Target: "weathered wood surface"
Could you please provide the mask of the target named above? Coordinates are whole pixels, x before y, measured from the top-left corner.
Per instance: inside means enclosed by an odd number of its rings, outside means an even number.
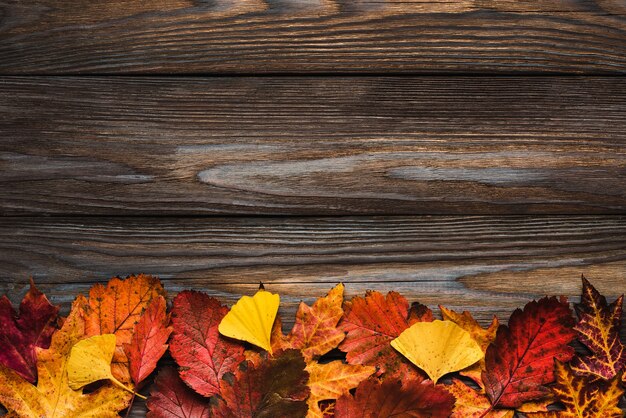
[[[104,78],[8,77],[0,80],[0,214],[176,215],[227,214],[315,215],[374,214],[462,214],[623,213],[626,209],[626,78],[507,78],[464,77],[354,78]]]
[[[41,0],[25,1],[0,1],[0,74],[32,73],[242,73],[389,72],[452,73],[456,72],[505,73],[551,72],[556,73],[626,73],[626,5],[623,0],[471,0],[347,1],[179,0],[139,1],[111,0],[106,2]]]

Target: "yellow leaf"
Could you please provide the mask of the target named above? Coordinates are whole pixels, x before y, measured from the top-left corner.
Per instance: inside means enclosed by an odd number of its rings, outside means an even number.
[[[224,317],[220,323],[218,328],[220,333],[225,336],[245,341],[264,349],[272,355],[272,349],[270,339],[273,324],[278,310],[280,299],[278,294],[273,294],[261,289],[253,297],[242,296]]]
[[[68,384],[74,391],[99,380],[108,379],[115,384],[131,393],[134,393],[131,389],[126,387],[113,376],[111,370],[111,363],[116,347],[116,336],[113,334],[103,334],[105,335],[94,336],[80,341],[73,346],[71,350],[67,365],[68,377]],[[145,399],[142,395],[136,394],[138,396]]]
[[[439,378],[445,374],[463,369],[482,359],[484,355],[480,347],[470,334],[454,323],[449,321],[436,320],[432,322],[417,322],[403,332],[395,339],[391,341],[391,345],[413,363],[426,372],[436,385]]]
[[[349,390],[358,386],[360,382],[366,379],[376,371],[375,367],[371,366],[353,365],[343,363],[340,359],[324,364],[313,362],[307,365],[306,370],[309,374],[308,385],[310,389],[310,395],[307,401],[309,408],[306,418],[324,418],[324,413],[319,406],[319,402],[325,400],[336,400],[341,396],[349,393]]]
[[[83,394],[81,390],[74,390],[69,386],[67,368],[68,360],[72,347],[85,336],[85,323],[81,307],[86,303],[85,297],[79,296],[73,304],[71,312],[60,330],[53,335],[49,349],[37,349],[38,382],[36,387],[10,369],[0,366],[0,402],[12,413],[8,416],[18,416],[24,418],[63,418],[67,417],[78,418],[96,417],[107,418],[117,418],[119,412],[127,407],[132,395],[108,382],[90,394]]]

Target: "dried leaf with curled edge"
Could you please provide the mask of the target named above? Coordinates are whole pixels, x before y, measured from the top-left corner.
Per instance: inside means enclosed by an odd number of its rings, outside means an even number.
[[[306,370],[309,374],[308,386],[309,386],[311,393],[307,402],[309,406],[307,418],[323,418],[324,414],[319,405],[320,401],[335,400],[341,396],[349,393],[349,390],[358,386],[360,382],[366,379],[375,372],[375,368],[371,366],[351,365],[345,364],[340,360],[336,360],[331,362],[323,364],[313,362],[307,365]]]
[[[166,295],[158,278],[142,274],[135,276],[130,276],[126,279],[114,278],[109,281],[106,286],[97,284],[92,287],[89,294],[89,302],[85,309],[86,330],[87,336],[92,336],[106,334],[115,334],[117,343],[112,363],[112,373],[122,383],[127,384],[131,382],[129,367],[129,361],[123,346],[131,342],[135,326],[144,311],[149,305],[153,298]]]
[[[37,386],[32,385],[10,369],[0,365],[0,402],[15,416],[26,418],[91,418],[95,416],[105,418],[118,418],[118,412],[128,407],[132,394],[108,382],[90,394],[83,394],[82,390],[74,390],[69,387],[67,365],[71,348],[84,337],[85,329],[82,308],[87,301],[80,295],[73,304],[71,312],[60,330],[53,335],[49,349],[37,349],[37,357],[38,379]]]
[[[132,338],[130,343],[124,346],[125,350],[130,362],[130,371],[131,377],[136,386],[143,382],[155,369],[159,360],[167,350],[167,341],[174,327],[169,326],[170,318],[166,311],[166,302],[164,297],[159,296],[154,298],[139,320],[135,327]]]
[[[221,382],[221,398],[213,411],[213,418],[224,418],[247,417],[254,418],[300,418],[305,416],[307,412],[307,405],[306,401],[310,393],[307,383],[309,375],[305,370],[306,364],[299,350],[287,350],[256,365],[247,360],[242,363],[232,376],[226,376]]]
[[[228,311],[227,307],[223,305],[216,299],[204,293],[193,291],[182,291],[174,298],[172,310],[172,322],[174,330],[170,345],[170,353],[180,368],[180,375],[184,382],[201,395],[209,397],[220,393],[220,383],[224,374],[235,371],[237,365],[244,360],[244,345],[232,341],[220,335],[217,327]]]
[[[155,384],[146,403],[148,409],[147,418],[210,418],[210,414],[209,401],[191,390],[180,378],[176,370],[171,367],[167,367],[160,370],[155,380]]]
[[[339,345],[339,349],[346,353],[347,363],[375,366],[378,370],[377,375],[385,374],[386,378],[396,377],[401,378],[408,374],[416,372],[413,365],[399,353],[391,347],[390,342],[408,328],[409,305],[407,300],[397,292],[390,292],[385,296],[375,291],[367,291],[366,297],[354,297],[349,301],[344,302],[344,315],[338,327],[347,334],[343,342]]]
[[[624,393],[619,384],[619,379],[615,378],[610,381],[601,381],[590,375],[579,376],[574,373],[570,367],[556,360],[556,370],[557,382],[551,389],[566,409],[562,411],[555,411],[527,414],[528,418],[623,418],[623,411],[617,406]]]
[[[433,418],[448,418],[452,411],[456,399],[440,385],[434,386],[430,380],[422,381],[406,377],[402,382],[394,379],[386,379],[381,382],[376,379],[371,378],[362,382],[356,390],[354,397],[348,394],[340,397],[337,401],[335,407],[335,418],[377,418],[400,417]]]
[[[278,309],[280,301],[279,295],[268,292],[261,288],[252,297],[246,296],[241,297],[224,317],[219,324],[219,332],[223,335],[232,338],[248,342],[267,351],[272,355],[271,337],[271,333]]]
[[[573,348],[568,345],[576,335],[572,328],[574,321],[569,305],[565,298],[548,297],[528,303],[523,310],[518,309],[511,315],[508,326],[500,325],[495,340],[487,350],[485,358],[486,369],[482,376],[486,392],[494,407],[517,408],[526,402],[543,398],[549,394],[549,390],[543,386],[554,380],[554,366],[553,359],[568,361],[574,354]]]
[[[391,345],[418,367],[427,373],[435,384],[443,375],[463,369],[477,362],[483,358],[483,352],[478,344],[469,333],[451,321],[444,321],[436,320],[432,322],[417,322],[403,332],[395,339],[391,341]]]
[[[469,312],[465,311],[460,314],[439,304],[443,319],[454,322],[470,334],[480,347],[483,353],[485,353],[489,345],[494,341],[499,324],[498,319],[494,316],[491,325],[486,329],[482,328],[479,323],[475,320]],[[460,374],[470,378],[479,385],[483,387],[481,375],[483,370],[485,370],[485,362],[483,357],[479,362],[462,370]]]
[[[311,308],[301,301],[297,312],[295,323],[291,331],[287,336],[283,336],[280,330],[280,320],[276,321],[272,336],[272,344],[274,349],[300,349],[307,363],[337,347],[340,342],[345,338],[345,333],[336,327],[343,314],[342,308],[344,285],[339,283],[324,297],[316,299]]]
[[[580,321],[574,328],[578,334],[578,340],[591,350],[592,355],[576,356],[571,363],[573,370],[578,373],[588,373],[604,379],[611,379],[620,373],[626,364],[626,348],[620,339],[621,319],[622,313],[623,295],[616,299],[612,304],[608,305],[606,299],[583,277],[583,289],[581,303],[574,305]]]
[[[57,330],[56,325],[59,308],[50,304],[46,296],[37,289],[31,279],[30,288],[24,297],[19,308],[19,315],[15,313],[8,298],[4,295],[0,300],[0,349],[0,364],[12,369],[33,384],[37,378],[36,355],[36,347],[49,348],[52,334]]]

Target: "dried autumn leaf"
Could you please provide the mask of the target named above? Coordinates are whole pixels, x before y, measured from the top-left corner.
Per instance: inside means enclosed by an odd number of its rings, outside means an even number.
[[[74,390],[69,387],[67,365],[71,348],[85,336],[85,325],[81,308],[88,302],[80,295],[74,303],[69,316],[60,330],[53,335],[49,349],[37,349],[38,384],[34,386],[6,367],[0,365],[0,401],[12,414],[25,418],[63,418],[67,417],[78,418],[91,418],[95,416],[105,418],[118,418],[118,413],[129,405],[131,394],[111,383],[106,383],[95,391],[85,395],[81,390]]]
[[[608,380],[619,374],[626,364],[626,348],[620,339],[619,332],[621,328],[621,322],[623,295],[616,299],[612,304],[608,305],[606,299],[583,277],[583,289],[581,303],[574,305],[580,321],[574,328],[578,335],[578,340],[591,350],[592,355],[574,357],[571,363],[573,370],[579,373],[588,373]]]
[[[124,280],[117,278],[110,279],[106,287],[98,283],[92,287],[89,294],[89,302],[85,309],[86,330],[87,336],[107,334],[116,334],[116,348],[112,364],[113,375],[124,384],[130,383],[129,360],[124,350],[124,345],[129,344],[132,338],[134,328],[140,317],[153,298],[166,295],[158,278],[141,274],[136,276],[130,276]]]
[[[307,402],[309,407],[307,417],[310,418],[324,418],[324,413],[318,404],[322,401],[335,400],[341,396],[349,393],[349,390],[358,386],[360,382],[366,379],[375,372],[375,368],[371,366],[351,365],[345,364],[340,360],[337,360],[324,364],[313,362],[307,365],[306,370],[309,374],[308,386],[311,392]]]
[[[523,311],[517,308],[510,317],[508,326],[501,325],[498,329],[495,341],[488,347],[485,358],[486,368],[482,375],[486,393],[494,406],[499,407],[517,408],[525,402],[545,397],[549,392],[543,385],[554,381],[554,367],[553,360],[568,361],[574,354],[573,348],[568,345],[576,335],[572,328],[574,321],[570,308],[565,298],[559,299],[552,297],[528,303]]]
[[[324,354],[337,347],[340,342],[345,338],[345,333],[336,327],[343,314],[342,308],[344,285],[340,284],[335,287],[324,297],[317,299],[311,307],[301,302],[297,311],[295,323],[290,333],[285,338],[281,335],[280,328],[274,330],[272,338],[273,349],[300,349],[307,362]]]
[[[52,334],[56,331],[56,323],[59,308],[50,304],[46,296],[37,289],[31,279],[30,288],[20,304],[18,315],[14,310],[8,298],[4,295],[0,300],[0,349],[0,364],[12,369],[29,382],[34,383],[37,378],[36,355],[36,347],[45,348],[49,347]]]
[[[396,292],[389,292],[386,297],[375,291],[368,291],[365,297],[354,297],[349,301],[344,302],[344,315],[339,325],[339,329],[347,333],[344,341],[340,344],[339,349],[346,353],[346,358],[348,363],[374,366],[378,368],[378,375],[384,374],[388,377],[401,377],[414,370],[412,365],[401,355],[391,347],[390,342],[401,334],[409,326],[408,321],[409,308],[407,300]]]
[[[574,373],[571,368],[557,361],[555,366],[557,379],[552,389],[557,398],[565,407],[565,411],[554,411],[539,413],[527,414],[528,417],[539,418],[547,417],[562,418],[623,418],[623,412],[618,406],[619,401],[625,392],[619,387],[619,379],[615,378],[608,382],[600,381],[589,375],[579,376]]]
[[[486,329],[482,328],[479,323],[475,320],[469,312],[465,311],[460,314],[452,310],[440,305],[439,307],[441,311],[443,319],[454,322],[470,334],[480,347],[483,353],[485,353],[489,345],[494,341],[499,324],[498,319],[494,316],[491,325]],[[482,380],[481,375],[483,370],[485,370],[485,361],[483,357],[479,362],[461,371],[461,375],[469,377],[482,387]]]
[[[227,339],[219,334],[218,325],[228,311],[227,307],[220,304],[218,300],[203,293],[192,291],[183,291],[174,298],[172,310],[172,322],[174,330],[170,345],[170,351],[177,364],[181,367],[180,376],[186,383],[198,393],[204,396],[212,396],[220,392],[220,381],[225,373],[234,371],[239,363],[244,360],[244,347]]]
[[[413,302],[410,307],[408,321],[409,325],[412,325],[417,322],[431,322],[434,320],[434,316],[432,310],[427,306],[418,302]]]
[[[301,418],[307,414],[307,405],[306,401],[309,395],[309,390],[307,383],[309,375],[305,370],[306,364],[299,350],[287,350],[257,365],[249,361],[244,361],[231,378],[225,377],[221,383],[221,394],[222,398],[213,412],[213,416],[219,418],[233,418],[237,417],[266,418],[280,417],[285,418]]]
[[[261,288],[252,297],[246,296],[241,297],[224,317],[219,325],[219,332],[223,335],[232,338],[248,342],[267,351],[272,355],[271,337],[271,333],[278,309],[280,301],[279,295],[268,292]]]
[[[174,327],[169,326],[170,318],[166,311],[166,302],[164,297],[159,296],[154,298],[136,325],[133,334],[130,344],[126,344],[124,348],[130,363],[130,374],[132,379],[136,386],[145,380],[154,370],[159,360],[167,350],[167,341]]]
[[[455,406],[451,418],[513,418],[516,412],[511,409],[500,409],[494,410],[488,398],[483,392],[479,392],[469,387],[457,379],[452,379],[452,384],[445,387],[456,399]]]
[[[146,403],[148,409],[147,418],[210,418],[210,413],[209,404],[207,400],[194,392],[187,386],[183,382],[174,368],[167,367],[159,371],[155,380],[155,384]]]
[[[451,321],[436,320],[432,322],[417,322],[403,332],[395,339],[391,341],[391,345],[418,367],[427,373],[435,384],[443,375],[463,369],[477,362],[484,357],[480,347],[470,334]]]
[[[335,407],[335,418],[385,418],[389,417],[446,418],[450,416],[455,402],[454,397],[442,387],[433,385],[431,381],[421,381],[414,379],[406,378],[402,383],[398,380],[384,380],[382,383],[376,379],[369,378],[359,385],[355,393],[354,397],[348,394],[340,397],[337,401]]]

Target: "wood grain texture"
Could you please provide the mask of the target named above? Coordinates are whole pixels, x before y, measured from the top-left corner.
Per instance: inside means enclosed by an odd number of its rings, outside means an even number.
[[[420,301],[435,309],[439,303],[458,310],[469,310],[485,325],[494,314],[504,321],[512,310],[546,294],[564,294],[577,302],[580,291],[580,275],[584,273],[611,300],[626,290],[626,216],[585,216],[499,217],[462,216],[454,217],[258,218],[98,218],[0,218],[0,294],[7,294],[16,304],[28,288],[28,277],[32,275],[41,289],[66,312],[77,293],[86,294],[93,283],[105,281],[108,277],[143,272],[160,275],[171,297],[184,288],[198,289],[232,304],[241,294],[252,294],[262,280],[268,289],[281,294],[281,311],[286,327],[291,326],[297,305],[301,300],[310,303],[340,281],[346,283],[346,296],[361,295],[367,289],[399,291],[411,301]],[[138,401],[130,414],[132,418],[145,416],[145,405]],[[622,328],[622,337],[626,340],[626,328]]]
[[[317,0],[177,0],[139,1],[111,0],[106,2],[42,0],[20,1],[0,1],[0,74],[48,73],[313,73],[317,72],[488,73],[626,73],[626,5],[623,0],[429,0],[387,1],[369,0],[347,1]]]
[[[0,79],[0,214],[177,215],[237,214],[291,215],[398,214],[575,214],[624,213],[626,206],[626,78],[533,78],[436,77],[226,78],[4,77]]]

